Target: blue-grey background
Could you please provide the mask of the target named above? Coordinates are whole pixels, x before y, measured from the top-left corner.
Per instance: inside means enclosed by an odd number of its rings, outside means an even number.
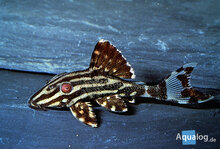
[[[217,143],[205,143],[199,140],[196,146],[189,147],[219,148],[219,141],[220,119],[219,115],[220,61],[220,1],[216,0],[205,1],[201,0],[190,1],[186,0],[179,1],[171,0],[145,0],[140,1],[126,0],[114,0],[108,1],[96,0],[92,1],[86,0],[81,1],[71,0],[46,0],[32,1],[0,0],[0,68],[20,71],[22,72],[0,70],[0,148],[103,148],[183,148],[181,141],[176,141],[176,135],[183,130],[194,130],[201,134],[206,134],[217,139]],[[215,100],[199,106],[182,107],[177,105],[161,104],[151,99],[146,99],[136,105],[131,106],[130,114],[122,115],[111,113],[99,107],[95,107],[101,120],[100,128],[95,129],[82,125],[71,115],[70,111],[63,111],[51,110],[46,112],[32,110],[27,105],[28,98],[44,84],[52,75],[28,73],[23,71],[54,74],[85,69],[89,64],[91,54],[97,41],[102,38],[110,41],[122,52],[134,69],[137,76],[136,80],[152,83],[158,82],[172,71],[189,62],[197,62],[198,64],[192,75],[192,85],[206,92],[216,96]]]

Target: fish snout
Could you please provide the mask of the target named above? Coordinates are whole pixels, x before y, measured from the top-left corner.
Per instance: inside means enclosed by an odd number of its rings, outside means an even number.
[[[47,110],[45,108],[40,106],[40,105],[35,102],[34,102],[32,98],[31,97],[28,101],[28,104],[30,108],[37,110],[45,110],[43,111]]]

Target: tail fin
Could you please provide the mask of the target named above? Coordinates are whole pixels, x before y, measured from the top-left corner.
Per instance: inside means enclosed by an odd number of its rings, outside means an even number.
[[[190,81],[190,75],[194,68],[197,64],[195,63],[189,63],[187,64],[173,72],[159,84],[154,86],[146,86],[146,92],[145,97],[152,97],[160,100],[164,100],[176,102],[180,104],[198,103],[202,103],[210,100],[213,99],[213,96],[203,94],[203,93],[199,91],[192,88]]]

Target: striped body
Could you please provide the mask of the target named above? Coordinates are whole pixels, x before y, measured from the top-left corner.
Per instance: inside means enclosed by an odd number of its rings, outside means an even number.
[[[192,88],[190,81],[190,75],[196,64],[194,63],[187,64],[176,71],[173,72],[159,84],[154,86],[149,86],[143,83],[142,85],[126,80],[136,78],[133,69],[123,56],[119,50],[108,42],[109,41],[100,40],[95,47],[91,59],[89,68],[83,71],[80,71],[68,73],[63,73],[55,76],[41,89],[32,96],[28,102],[30,107],[36,109],[42,109],[44,110],[48,107],[55,107],[60,108],[65,107],[69,107],[74,117],[80,121],[92,127],[97,127],[98,125],[94,111],[93,112],[91,101],[95,101],[101,106],[112,112],[124,112],[128,111],[127,106],[127,102],[134,103],[136,97],[140,96],[153,98],[161,100],[173,101],[180,104],[199,103],[212,99],[212,96],[204,94]]]
[[[105,75],[101,75],[93,71],[92,72],[88,69],[84,71],[72,72],[67,74],[59,77],[49,82],[47,85],[34,95],[33,95],[31,100],[29,101],[30,105],[35,108],[58,107],[62,107],[66,106],[69,107],[79,101],[93,100],[98,98],[112,95],[117,94],[122,98],[129,100],[145,93],[145,89],[144,85],[138,85],[133,82],[123,80],[117,77]],[[61,85],[66,82],[70,83],[74,87],[70,93],[62,93],[60,90]]]

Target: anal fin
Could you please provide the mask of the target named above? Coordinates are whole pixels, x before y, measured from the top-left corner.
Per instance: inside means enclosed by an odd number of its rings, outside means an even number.
[[[70,105],[70,109],[75,118],[82,122],[83,123],[92,127],[98,127],[97,122],[96,116],[95,113],[94,113],[92,108],[90,102],[82,102],[80,101],[75,104],[71,106]]]
[[[101,106],[105,108],[110,111],[117,112],[126,112],[128,110],[127,107],[126,103],[116,94],[116,95],[107,96],[105,97],[96,99],[96,102]]]

